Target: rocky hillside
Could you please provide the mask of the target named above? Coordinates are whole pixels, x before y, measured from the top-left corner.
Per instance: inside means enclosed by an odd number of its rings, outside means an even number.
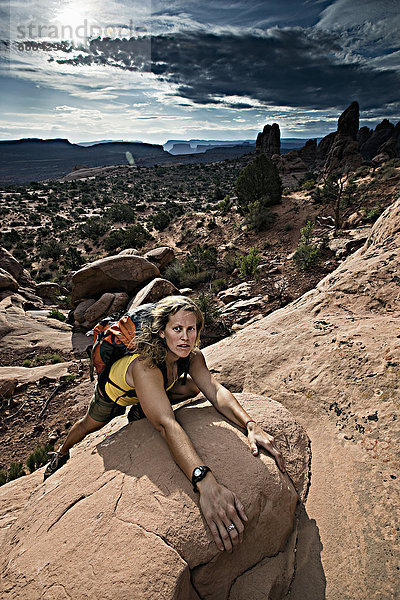
[[[365,245],[301,298],[232,336],[205,350],[209,366],[221,381],[236,391],[266,394],[283,403],[304,427],[311,439],[312,458],[310,491],[303,516],[304,545],[299,541],[298,564],[290,598],[375,598],[394,599],[400,595],[398,572],[398,537],[399,451],[400,433],[398,423],[399,366],[400,354],[399,331],[400,204],[400,199],[384,212],[374,226]]]
[[[208,461],[213,460],[222,481],[227,475],[248,508],[250,517],[246,543],[233,559],[214,555],[187,480],[176,470],[161,441],[145,421],[123,427],[124,416],[84,441],[76,450],[69,464],[43,485],[40,471],[2,487],[5,525],[3,545],[10,548],[3,561],[4,584],[10,599],[30,598],[44,591],[77,596],[83,592],[87,598],[107,597],[128,597],[133,591],[143,598],[158,596],[177,599],[271,597],[286,599],[396,598],[399,594],[396,549],[397,522],[393,502],[398,494],[399,462],[399,432],[396,413],[399,350],[398,333],[400,199],[380,216],[362,247],[304,296],[205,350],[208,365],[220,380],[238,394],[267,429],[273,432],[288,463],[288,473],[295,487],[280,476],[271,458],[261,459],[269,474],[264,481],[239,432],[217,417],[207,403],[185,407],[180,417]],[[118,546],[142,549],[131,565],[115,561]],[[69,409],[88,399],[88,383],[77,394],[68,396]],[[308,492],[308,463],[307,442],[302,425],[311,439],[311,485]],[[159,461],[149,461],[148,443],[156,444]],[[108,572],[101,567],[108,547],[112,568]],[[215,427],[219,427],[218,457],[215,461]],[[294,487],[302,500],[294,514]],[[85,573],[77,588],[76,572]],[[250,488],[246,482],[247,475],[254,482]],[[267,399],[279,400],[283,406]]]

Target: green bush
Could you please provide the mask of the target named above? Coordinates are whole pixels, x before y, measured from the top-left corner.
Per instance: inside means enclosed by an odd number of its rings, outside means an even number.
[[[111,231],[104,241],[104,247],[107,252],[115,251],[116,249],[141,248],[145,244],[147,240],[152,239],[151,235],[142,225],[138,224],[125,230],[121,229]]]
[[[14,245],[19,243],[21,239],[21,237],[18,231],[14,229],[11,230],[1,234],[1,242],[2,246],[8,250],[10,250]]]
[[[20,462],[16,463],[12,462],[10,466],[7,473],[7,482],[11,481],[26,475],[26,472],[24,471],[23,464]]]
[[[318,246],[312,242],[312,237],[315,224],[311,221],[307,221],[306,226],[300,230],[301,235],[298,246],[294,254],[293,259],[300,270],[307,270],[319,262],[319,254],[320,254]]]
[[[221,278],[216,278],[218,279],[213,280],[211,284],[211,291],[215,294],[224,289],[226,289],[227,285],[227,283],[225,279]]]
[[[63,252],[63,245],[56,240],[52,239],[47,242],[43,243],[40,250],[40,256],[45,259],[58,260]]]
[[[50,318],[55,319],[62,322],[66,321],[66,316],[60,311],[53,307],[47,316]]]
[[[376,221],[382,213],[384,211],[383,207],[379,205],[375,205],[375,206],[369,209],[362,208],[361,211],[363,215],[363,222],[370,223],[372,223]]]
[[[106,222],[102,219],[98,217],[89,217],[86,222],[80,226],[80,230],[81,234],[84,239],[88,239],[97,244],[100,238],[107,232],[108,226]]]
[[[233,203],[233,202],[228,195],[224,197],[224,199],[217,204],[217,208],[219,212],[223,215],[225,215],[232,209]]]
[[[31,453],[26,461],[26,465],[30,473],[32,473],[39,468],[44,465],[49,461],[49,452],[53,451],[54,447],[52,443],[47,445],[37,447],[36,450]]]
[[[152,215],[151,220],[152,223],[155,229],[159,231],[163,231],[170,223],[171,222],[171,218],[169,214],[166,212],[161,210],[156,213],[157,214]]]
[[[316,184],[316,181],[313,179],[308,179],[301,184],[301,189],[306,191],[310,190],[314,188]]]
[[[84,260],[80,252],[76,247],[70,246],[65,253],[63,259],[63,264],[67,270],[76,270],[80,268],[84,262]]]
[[[252,247],[247,255],[243,257],[239,257],[237,260],[237,265],[239,268],[240,277],[253,276],[256,274],[257,268],[260,262],[261,258],[259,255],[259,251],[256,248]]]
[[[164,275],[165,279],[166,279],[178,287],[183,287],[182,282],[184,275],[184,269],[182,264],[176,259],[168,265],[165,270]]]
[[[107,209],[105,217],[114,223],[118,222],[129,223],[134,223],[135,219],[135,212],[133,208],[128,204],[120,203],[116,203]]]
[[[264,154],[260,154],[256,159],[242,170],[236,180],[235,185],[239,208],[243,215],[247,215],[251,211],[251,206],[257,201],[259,201],[260,210],[273,205],[280,203],[282,196],[282,182],[277,168],[273,161]]]
[[[214,327],[220,316],[220,312],[218,308],[214,306],[213,301],[211,296],[207,294],[201,294],[196,301],[196,303],[202,312],[204,317],[204,323],[205,327]]]
[[[276,218],[276,213],[272,213],[268,208],[262,205],[260,200],[255,200],[257,201],[249,203],[248,208],[248,212],[247,216],[246,221],[250,229],[254,229],[258,232],[267,230],[271,227]]]

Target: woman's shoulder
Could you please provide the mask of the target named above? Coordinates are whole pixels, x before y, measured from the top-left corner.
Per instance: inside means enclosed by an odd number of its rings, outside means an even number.
[[[142,373],[151,376],[155,375],[157,377],[158,374],[161,373],[161,369],[151,361],[148,357],[144,357],[139,354],[136,359],[131,363],[129,367],[132,373]]]

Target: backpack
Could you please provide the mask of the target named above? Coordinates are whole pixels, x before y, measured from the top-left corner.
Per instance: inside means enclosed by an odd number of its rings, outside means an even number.
[[[111,367],[117,360],[128,354],[134,354],[136,334],[142,331],[143,327],[150,324],[152,320],[152,314],[155,304],[149,303],[132,309],[128,311],[118,320],[110,316],[103,319],[90,331],[86,335],[93,335],[93,344],[87,348],[90,358],[90,380],[94,381],[94,370],[96,370],[100,389],[105,397],[105,384],[108,379]],[[184,375],[183,384],[185,384],[189,368],[190,357],[178,360],[178,376]],[[160,365],[165,383],[167,380],[166,365]],[[129,392],[124,393],[129,396]]]
[[[94,369],[99,377],[106,369],[108,370],[115,361],[132,352],[134,348],[134,341],[137,333],[141,331],[146,324],[150,324],[152,317],[152,311],[155,304],[148,303],[128,311],[118,320],[110,316],[103,319],[90,331],[86,335],[93,335],[93,342],[92,347],[89,346],[88,351],[90,355],[90,380],[94,381]]]

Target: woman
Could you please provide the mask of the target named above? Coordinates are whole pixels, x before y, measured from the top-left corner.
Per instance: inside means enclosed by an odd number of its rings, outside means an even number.
[[[164,438],[175,461],[200,495],[200,507],[219,550],[230,552],[243,538],[244,524],[247,520],[243,505],[233,492],[217,482],[212,472],[201,460],[188,436],[175,418],[171,404],[195,396],[201,391],[218,411],[234,423],[247,430],[250,448],[254,455],[258,455],[258,446],[263,447],[273,455],[279,467],[284,472],[283,459],[271,436],[261,429],[226,388],[216,381],[207,368],[204,357],[198,346],[200,334],[204,322],[202,313],[194,302],[184,296],[170,296],[159,301],[155,307],[151,325],[135,338],[136,352],[120,359],[112,365],[107,381],[102,383],[103,395],[97,386],[86,416],[72,427],[65,441],[46,468],[45,479],[68,461],[70,448],[91,432],[98,430],[118,414],[123,414],[127,405],[133,405],[128,418],[134,420],[141,417],[141,411]],[[187,369],[189,377],[180,375]]]

